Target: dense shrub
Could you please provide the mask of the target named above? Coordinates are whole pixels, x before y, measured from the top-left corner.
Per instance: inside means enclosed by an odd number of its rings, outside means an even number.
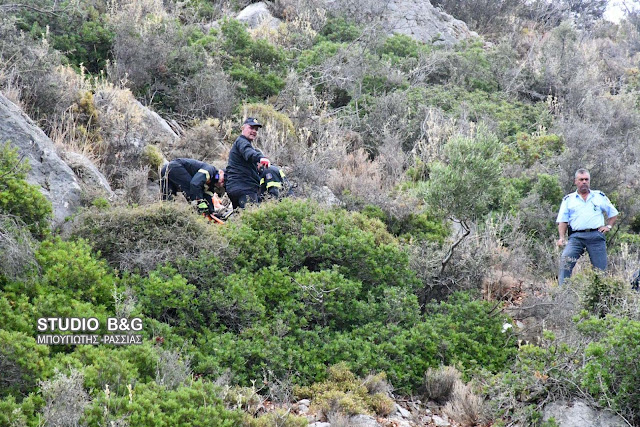
[[[286,71],[285,54],[281,50],[262,39],[252,40],[245,26],[236,20],[225,20],[221,27],[223,40],[222,48],[226,55],[223,65],[233,79],[241,84],[239,90],[242,95],[251,99],[263,99],[276,94],[284,87],[284,78]]]
[[[268,204],[260,208],[243,213],[241,220],[224,229],[223,233],[229,240],[231,246],[237,250],[237,257],[233,260],[238,268],[245,267],[254,271],[262,267],[273,265],[295,272],[305,268],[310,271],[318,271],[335,267],[348,279],[361,281],[363,285],[362,293],[371,292],[379,298],[383,287],[411,287],[415,285],[415,277],[407,266],[407,256],[381,223],[356,213],[351,213],[338,209],[323,209],[313,202],[286,200],[279,203]]]
[[[579,327],[590,335],[596,337],[587,347],[585,352],[586,363],[581,370],[582,378],[581,383],[598,402],[605,406],[610,406],[633,424],[640,422],[640,415],[637,410],[640,405],[640,393],[637,386],[638,377],[640,373],[637,361],[640,356],[637,343],[640,338],[640,322],[622,318],[610,316],[603,319],[592,317],[584,320]]]
[[[41,238],[49,233],[49,221],[52,216],[52,209],[51,204],[41,193],[38,186],[27,183],[26,178],[29,168],[28,162],[23,158],[18,157],[17,149],[13,149],[9,143],[4,143],[0,148],[0,194],[0,214],[15,216],[25,223],[33,236]]]
[[[137,384],[128,391],[122,394],[113,394],[103,391],[98,394],[86,411],[84,421],[90,425],[107,424],[121,420],[125,420],[132,425],[141,426],[181,426],[204,425],[220,427],[231,427],[241,425],[243,415],[238,411],[232,411],[225,409],[220,398],[221,391],[209,381],[195,381],[190,384],[174,390],[169,390],[153,382],[145,384]]]
[[[475,136],[470,137],[458,136],[451,139],[445,147],[446,162],[435,162],[430,166],[431,172],[429,181],[427,181],[425,198],[426,202],[444,214],[465,222],[481,218],[490,212],[492,208],[500,198],[503,188],[500,181],[502,169],[502,165],[500,159],[504,146],[497,137],[484,126],[480,126]],[[482,192],[474,191],[478,182],[482,182]],[[468,197],[469,194],[475,194],[475,197]]]
[[[92,246],[110,265],[125,271],[138,271],[145,273],[153,270],[159,265],[176,259],[176,254],[186,258],[197,256],[204,249],[213,250],[224,245],[215,228],[193,212],[186,203],[177,202],[175,203],[158,203],[146,206],[113,208],[107,212],[101,211],[90,211],[80,214],[72,232],[73,236],[81,237],[91,242]]]
[[[548,126],[552,123],[546,103],[530,104],[509,98],[497,91],[488,92],[476,89],[465,89],[457,85],[445,84],[443,85],[433,85],[426,88],[412,89],[411,102],[425,103],[439,108],[455,117],[464,117],[474,122],[484,121],[495,124],[495,132],[502,138],[508,137],[511,141],[520,132],[526,132],[531,133],[536,131],[539,125]]]
[[[115,282],[115,278],[105,262],[92,254],[91,248],[87,242],[82,240],[72,241],[63,241],[59,237],[43,242],[39,247],[36,257],[42,270],[41,284],[73,298],[90,302],[95,305],[109,305],[113,303],[112,293]]]
[[[21,332],[16,332],[0,329],[0,369],[3,373],[0,382],[0,399],[10,395],[15,396],[23,396],[34,390],[38,379],[49,370],[49,348],[41,345],[37,345],[35,339]]]
[[[385,371],[392,385],[403,393],[410,393],[419,389],[425,371],[430,367],[436,367],[443,363],[463,366],[465,372],[471,372],[485,366],[494,372],[501,370],[510,363],[515,353],[513,338],[500,332],[505,319],[501,316],[491,316],[489,304],[471,300],[467,297],[458,297],[446,303],[429,305],[424,321],[414,321],[413,325],[397,325],[374,320],[350,331],[336,331],[326,327],[307,325],[303,317],[280,316],[272,322],[264,321],[239,333],[205,333],[198,340],[198,353],[194,359],[194,370],[217,376],[226,369],[231,369],[240,383],[249,384],[252,379],[260,378],[267,369],[279,377],[293,372],[292,380],[299,385],[309,385],[326,377],[325,366],[345,361],[356,375],[365,375],[372,371]]]
[[[17,18],[17,28],[29,32],[34,39],[39,39],[45,34],[51,41],[53,48],[64,53],[67,61],[78,69],[82,65],[91,73],[98,73],[103,70],[107,61],[112,58],[110,54],[112,41],[114,35],[108,25],[105,12],[106,3],[101,1],[81,4],[77,7],[69,8],[62,13],[45,13],[47,7],[55,9],[56,3],[47,1],[39,4],[40,8],[26,8],[18,9]]]

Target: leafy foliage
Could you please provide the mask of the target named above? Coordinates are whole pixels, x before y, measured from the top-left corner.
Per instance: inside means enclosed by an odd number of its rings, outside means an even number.
[[[504,147],[494,134],[488,131],[485,127],[480,126],[474,138],[459,136],[449,141],[445,147],[446,163],[437,162],[431,165],[430,179],[427,183],[425,200],[436,208],[461,220],[468,220],[481,218],[488,213],[499,198],[502,188],[500,184],[501,168],[500,156]]]
[[[52,208],[50,203],[39,190],[38,186],[26,182],[26,176],[29,169],[28,163],[22,158],[18,157],[17,151],[8,142],[0,147],[0,213],[15,216],[25,223],[33,236],[42,238],[49,233],[49,221],[52,216]]]

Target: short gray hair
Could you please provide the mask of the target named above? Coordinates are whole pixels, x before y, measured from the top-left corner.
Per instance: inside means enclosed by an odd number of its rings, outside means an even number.
[[[584,168],[580,168],[575,172],[574,177],[575,180],[580,174],[587,174],[589,177],[590,179],[590,174],[589,170],[588,170]]]

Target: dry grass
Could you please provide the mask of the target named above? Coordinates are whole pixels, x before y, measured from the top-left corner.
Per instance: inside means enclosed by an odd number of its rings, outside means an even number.
[[[90,401],[88,393],[83,389],[83,375],[78,371],[72,370],[68,376],[57,371],[54,378],[40,383],[42,394],[45,400],[45,405],[42,409],[43,417],[46,425],[65,427],[74,427],[80,425],[80,420],[83,415],[84,410]]]
[[[26,274],[31,274],[34,270],[39,268],[35,258],[36,243],[26,227],[15,217],[6,215],[0,215],[0,270],[2,275],[9,279],[16,280],[21,278]]]
[[[476,395],[470,386],[465,384],[458,380],[454,386],[451,398],[445,406],[443,410],[447,415],[458,422],[463,426],[470,427],[485,422],[486,410],[483,398]]]
[[[436,402],[442,404],[450,400],[454,391],[454,386],[460,382],[461,374],[457,369],[451,366],[446,366],[435,369],[429,368],[425,374],[423,383],[425,399],[431,400]]]

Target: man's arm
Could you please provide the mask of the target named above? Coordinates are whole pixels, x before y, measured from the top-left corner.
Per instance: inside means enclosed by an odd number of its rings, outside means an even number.
[[[264,157],[263,153],[261,151],[257,150],[246,140],[241,140],[238,144],[239,151],[245,160],[250,163],[255,164],[260,162],[260,159]]]
[[[566,222],[558,222],[558,228],[559,238],[556,243],[557,246],[564,246],[566,243],[565,235],[566,235],[568,227],[568,223]]]

